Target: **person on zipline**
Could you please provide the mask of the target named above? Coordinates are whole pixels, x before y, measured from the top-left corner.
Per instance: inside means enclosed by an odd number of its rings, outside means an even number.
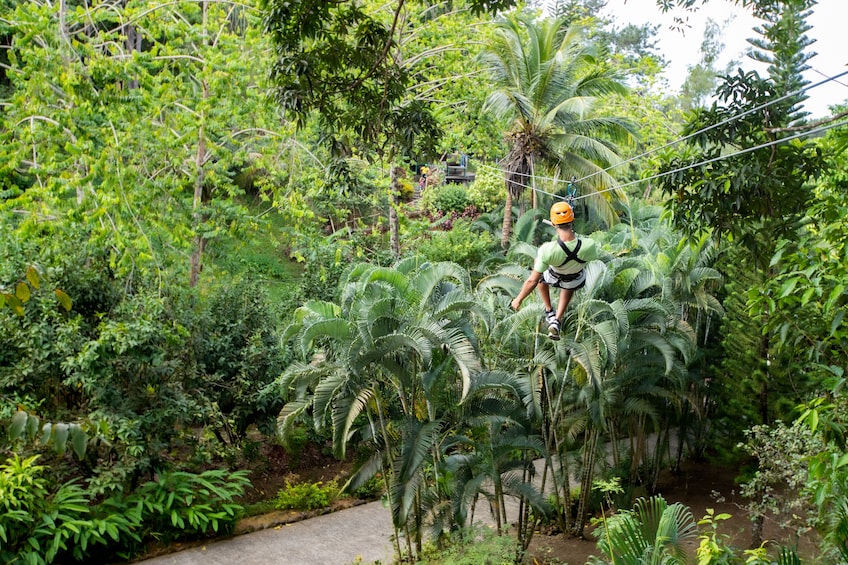
[[[559,340],[560,321],[575,291],[585,286],[586,277],[583,268],[584,264],[598,257],[597,246],[591,238],[578,238],[573,229],[574,213],[572,208],[567,202],[557,202],[550,208],[550,219],[556,230],[556,239],[545,243],[539,247],[532,270],[522,287],[518,295],[511,303],[512,310],[517,311],[526,297],[530,295],[535,287],[539,285],[539,292],[545,307],[545,320],[548,325],[548,337],[553,340]],[[552,306],[549,287],[561,288],[558,306],[556,314]]]

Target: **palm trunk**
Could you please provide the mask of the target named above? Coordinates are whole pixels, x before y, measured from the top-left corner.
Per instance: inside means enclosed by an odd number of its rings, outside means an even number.
[[[581,490],[577,514],[574,525],[574,534],[578,537],[583,537],[583,530],[588,519],[589,506],[591,499],[594,471],[596,460],[596,451],[599,433],[593,425],[589,433],[589,439],[584,446],[583,463],[583,474],[581,482]]]
[[[513,203],[511,190],[507,186],[507,191],[502,228],[501,241],[501,247],[505,251],[508,247],[511,234],[512,212],[512,207]]]

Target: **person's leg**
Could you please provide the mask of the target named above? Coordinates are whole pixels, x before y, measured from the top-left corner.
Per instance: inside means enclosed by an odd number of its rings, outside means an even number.
[[[560,295],[560,299],[557,310],[557,321],[562,319],[566,309],[572,298],[575,290],[566,289],[562,288]]]
[[[543,281],[541,281],[538,286],[540,296],[541,296],[546,312],[553,310],[552,306],[550,294],[550,288],[548,284]]]

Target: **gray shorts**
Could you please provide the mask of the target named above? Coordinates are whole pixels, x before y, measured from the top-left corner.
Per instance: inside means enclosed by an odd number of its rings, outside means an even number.
[[[570,290],[576,290],[581,288],[585,285],[586,279],[585,271],[582,270],[577,273],[565,275],[559,274],[554,271],[550,268],[543,272],[542,281],[552,287]]]

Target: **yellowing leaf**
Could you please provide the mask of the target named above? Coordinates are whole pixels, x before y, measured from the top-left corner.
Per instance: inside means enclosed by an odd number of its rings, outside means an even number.
[[[55,289],[54,292],[57,298],[61,305],[66,311],[70,311],[72,308],[72,301],[70,297],[63,291],[59,289]]]
[[[33,266],[29,266],[26,272],[26,278],[29,282],[32,287],[36,289],[40,289],[40,281],[39,276],[37,270]]]
[[[18,299],[23,303],[27,302],[30,297],[30,293],[29,286],[24,282],[20,282],[16,287],[15,294]]]

